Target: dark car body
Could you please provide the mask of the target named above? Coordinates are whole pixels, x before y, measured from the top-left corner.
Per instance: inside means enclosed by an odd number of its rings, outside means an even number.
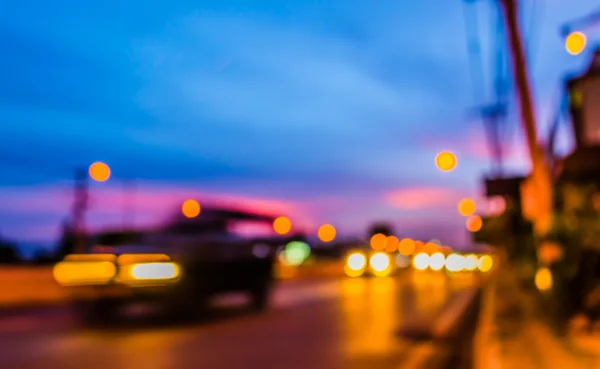
[[[105,235],[96,238],[86,253],[66,256],[65,260],[55,266],[55,277],[70,290],[79,309],[87,315],[98,317],[112,314],[125,304],[132,302],[148,302],[157,303],[176,315],[185,315],[203,310],[207,302],[212,296],[226,292],[242,292],[250,295],[252,304],[257,310],[266,307],[273,282],[274,252],[280,241],[278,238],[243,236],[229,231],[227,225],[233,217],[228,213],[210,217],[210,213],[202,219],[176,218],[160,230],[139,232],[118,237],[118,233],[113,233],[112,238]],[[106,274],[101,278],[93,276],[94,268],[107,268],[98,271]],[[257,218],[254,222],[270,225],[270,218]]]

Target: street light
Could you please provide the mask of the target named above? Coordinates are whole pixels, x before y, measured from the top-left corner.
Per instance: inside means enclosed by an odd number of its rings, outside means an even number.
[[[279,216],[281,217],[276,218],[273,223],[273,228],[275,232],[281,235],[284,235],[290,232],[292,225],[290,219],[284,216]]]
[[[329,224],[323,224],[318,230],[318,238],[323,242],[330,242],[334,240],[336,236],[336,231],[335,227]]]
[[[435,162],[438,169],[442,171],[446,171],[446,172],[454,170],[457,164],[457,159],[454,153],[448,151],[444,151],[437,154],[435,158]]]
[[[477,215],[472,215],[467,219],[466,223],[466,227],[468,231],[474,233],[478,232],[482,228],[483,224],[483,221],[481,217]]]
[[[575,31],[568,34],[565,40],[565,48],[568,53],[572,55],[578,55],[582,53],[586,46],[587,42],[587,38],[585,34],[579,31]]]
[[[110,177],[111,173],[109,166],[105,163],[101,162],[93,162],[89,167],[88,172],[90,177],[95,181],[99,182],[103,182],[107,181]]]
[[[132,205],[135,188],[133,181],[122,180],[123,192],[123,229],[125,229],[128,222],[133,223],[133,212]],[[111,169],[106,163],[98,161],[93,163],[89,166],[88,171],[89,177],[96,182],[105,182],[109,180],[111,176]]]
[[[181,208],[181,211],[184,216],[188,218],[193,218],[197,217],[200,214],[201,210],[200,205],[197,200],[191,199],[187,199],[189,200],[184,201]]]
[[[475,201],[469,198],[465,198],[461,200],[460,200],[457,207],[458,208],[458,212],[463,216],[470,216],[474,214],[476,210],[476,206]]]

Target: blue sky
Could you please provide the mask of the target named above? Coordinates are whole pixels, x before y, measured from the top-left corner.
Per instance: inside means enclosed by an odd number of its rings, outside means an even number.
[[[438,237],[449,243],[465,243],[464,220],[455,213],[455,202],[463,196],[479,196],[479,180],[488,166],[481,124],[466,113],[474,103],[467,55],[462,1],[422,0],[417,2],[365,1],[128,1],[107,0],[95,5],[67,0],[59,2],[23,1],[17,5],[0,5],[0,45],[5,45],[0,70],[0,232],[16,239],[49,240],[56,236],[59,221],[68,213],[72,169],[99,160],[109,163],[114,174],[109,182],[92,185],[93,200],[89,217],[92,228],[120,223],[120,180],[136,179],[136,222],[154,222],[187,196],[216,201],[225,198],[287,214],[310,227],[328,221],[345,233],[363,233],[369,220],[391,219],[401,234]],[[573,57],[565,53],[557,29],[562,23],[593,11],[596,1],[563,2],[522,0],[540,123],[543,128],[552,115],[563,73],[583,68],[588,55]],[[454,150],[461,161],[455,172],[441,174],[432,163],[437,150]],[[518,124],[510,121],[516,133],[512,139],[511,169],[522,172],[526,166]],[[490,28],[489,3],[482,0],[479,10],[483,29]]]

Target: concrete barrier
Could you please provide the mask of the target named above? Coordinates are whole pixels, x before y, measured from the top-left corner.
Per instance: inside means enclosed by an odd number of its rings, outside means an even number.
[[[7,307],[55,303],[66,300],[67,292],[59,285],[54,280],[52,276],[52,267],[46,267],[10,266],[12,267],[0,267],[0,306]]]

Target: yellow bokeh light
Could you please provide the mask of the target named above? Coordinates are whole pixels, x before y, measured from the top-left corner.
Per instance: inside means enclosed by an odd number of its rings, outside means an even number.
[[[478,259],[476,255],[472,254],[468,255],[464,258],[464,268],[468,271],[473,271],[478,268],[477,267]]]
[[[467,230],[474,233],[474,232],[478,232],[482,228],[483,224],[482,218],[477,215],[473,215],[468,218],[466,222],[466,226]]]
[[[273,223],[273,228],[275,232],[281,235],[284,235],[290,232],[292,225],[290,219],[284,216],[279,216],[281,217],[276,218]]]
[[[373,274],[380,277],[386,276],[392,273],[392,264],[389,255],[384,252],[377,252],[370,257],[369,261],[369,265]]]
[[[387,242],[387,238],[384,234],[380,233],[377,233],[370,238],[370,245],[372,249],[377,250],[383,250],[386,246]]]
[[[53,269],[53,277],[60,285],[84,285],[107,284],[116,276],[117,270],[116,266],[114,263],[107,261],[64,261],[56,264]]]
[[[181,211],[184,216],[188,218],[194,218],[198,216],[200,214],[201,210],[200,205],[197,200],[189,199],[182,204]]]
[[[424,253],[419,253],[414,257],[412,261],[413,265],[417,270],[422,270],[420,271],[426,270],[429,266],[430,261],[430,257],[428,254]]]
[[[566,37],[565,42],[565,48],[568,53],[572,55],[578,55],[584,50],[587,43],[587,38],[585,34],[581,32],[572,32]]]
[[[318,238],[323,242],[330,242],[334,240],[336,236],[336,231],[335,227],[330,224],[325,224],[320,227],[318,231]]]
[[[415,250],[416,246],[416,242],[413,240],[409,238],[405,238],[400,241],[398,248],[398,250],[401,254],[405,256],[409,256],[413,254]]]
[[[474,214],[476,210],[476,204],[474,200],[469,198],[465,198],[461,200],[460,200],[457,207],[458,209],[459,214],[463,216],[470,216]]]
[[[482,272],[488,272],[492,269],[493,265],[493,260],[491,256],[487,255],[484,255],[479,258],[477,268]]]
[[[462,256],[456,253],[452,253],[446,258],[445,267],[446,265],[446,270],[450,272],[458,272],[463,270],[465,265],[465,258]]]
[[[386,239],[385,251],[390,252],[395,252],[398,248],[400,240],[395,236],[388,236]]]
[[[434,253],[429,259],[429,266],[432,270],[437,271],[438,271],[444,268],[445,260],[445,256],[441,253],[437,252],[439,253]]]
[[[110,177],[111,173],[110,169],[108,165],[102,162],[93,162],[89,167],[88,171],[89,175],[94,181],[101,182],[107,181]]]
[[[353,270],[357,270],[364,269],[366,265],[366,258],[364,254],[360,253],[357,252],[350,255],[347,260],[347,264],[349,268]]]
[[[437,168],[443,171],[452,171],[456,167],[457,163],[457,159],[454,153],[448,151],[444,151],[437,154],[435,160]]]
[[[551,271],[547,268],[543,267],[545,268],[541,268],[536,272],[535,279],[535,284],[537,288],[541,291],[547,291],[551,289],[553,285],[553,279]]]

